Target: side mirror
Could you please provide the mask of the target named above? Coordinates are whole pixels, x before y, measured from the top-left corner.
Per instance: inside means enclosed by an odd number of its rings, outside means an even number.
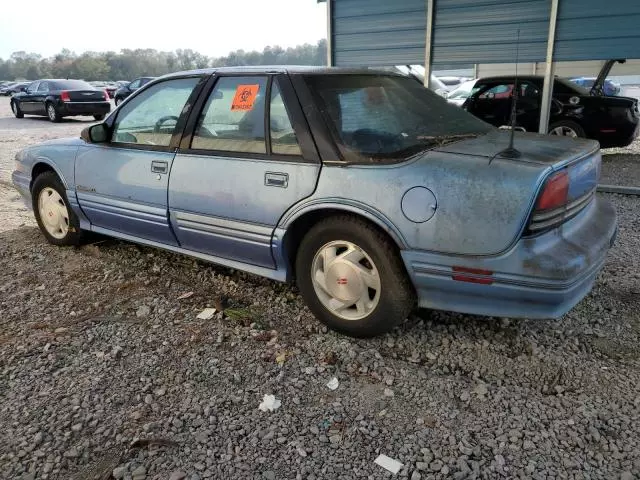
[[[105,143],[108,139],[108,130],[104,123],[101,123],[84,128],[81,133],[81,138],[89,143]]]

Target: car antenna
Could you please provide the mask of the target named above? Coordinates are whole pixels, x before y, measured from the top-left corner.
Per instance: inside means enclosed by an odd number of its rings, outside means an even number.
[[[513,91],[513,99],[510,120],[510,134],[508,147],[506,149],[499,153],[500,156],[508,158],[518,158],[521,154],[514,146],[514,137],[518,95],[519,91],[518,82],[518,71],[519,49],[519,42],[520,30],[518,27],[517,32],[516,46],[515,67],[515,75]]]

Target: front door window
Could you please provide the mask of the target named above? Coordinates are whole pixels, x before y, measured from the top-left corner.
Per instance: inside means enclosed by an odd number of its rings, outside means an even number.
[[[162,82],[152,86],[138,95],[121,108],[115,122],[112,141],[119,143],[169,147],[179,117],[188,99],[199,80],[198,78],[182,78]]]

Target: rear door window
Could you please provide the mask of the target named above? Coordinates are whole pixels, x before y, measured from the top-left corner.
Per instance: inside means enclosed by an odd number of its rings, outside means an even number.
[[[199,119],[192,141],[191,148],[195,149],[266,154],[265,129],[265,99],[267,80],[267,76],[245,76],[241,77],[221,77],[216,84]]]

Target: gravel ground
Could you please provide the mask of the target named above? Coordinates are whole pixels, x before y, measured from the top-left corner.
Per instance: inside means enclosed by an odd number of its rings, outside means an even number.
[[[25,479],[296,479],[392,478],[373,461],[381,452],[405,464],[396,476],[413,480],[443,478],[531,478],[640,479],[640,280],[640,199],[607,194],[619,213],[619,238],[592,293],[560,321],[497,320],[442,312],[419,311],[393,333],[371,340],[353,340],[324,330],[291,287],[157,250],[105,238],[77,249],[48,246],[26,213],[8,205],[14,194],[0,184],[2,215],[14,226],[0,234],[0,478]],[[72,122],[17,132],[0,111],[0,144],[11,150],[44,137],[77,132],[84,123]],[[257,409],[265,394],[274,394],[283,405],[271,413]],[[196,315],[207,306],[225,311],[208,320],[198,320]],[[0,163],[7,172],[10,153],[1,151]],[[340,383],[333,392],[325,384],[335,376]]]

